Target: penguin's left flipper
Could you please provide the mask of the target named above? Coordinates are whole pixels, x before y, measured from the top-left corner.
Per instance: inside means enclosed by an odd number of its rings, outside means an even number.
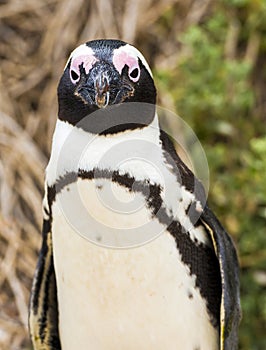
[[[43,233],[42,231],[43,241],[35,273],[34,278],[30,301],[29,324],[31,339],[35,350],[61,350],[58,328],[58,315],[57,292],[55,275],[53,258],[52,237],[50,220],[44,220],[43,225]]]
[[[222,295],[220,313],[220,350],[238,350],[238,328],[241,315],[239,288],[239,266],[236,251],[230,236],[229,236],[208,206],[206,205],[200,218],[200,220],[209,233],[218,259],[219,261],[222,285]]]

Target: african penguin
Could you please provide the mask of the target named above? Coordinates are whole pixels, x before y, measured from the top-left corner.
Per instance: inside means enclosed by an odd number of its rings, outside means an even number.
[[[79,46],[72,53],[66,65],[58,87],[58,118],[53,138],[51,157],[46,170],[45,193],[43,204],[43,240],[32,288],[29,317],[30,333],[34,349],[93,350],[163,350],[237,350],[237,337],[240,314],[238,267],[237,255],[231,240],[207,204],[203,187],[178,156],[170,139],[159,127],[156,109],[156,90],[151,71],[144,57],[135,47],[118,40],[94,40]]]

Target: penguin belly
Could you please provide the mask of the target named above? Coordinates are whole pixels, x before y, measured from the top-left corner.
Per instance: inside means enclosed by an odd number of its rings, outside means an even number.
[[[131,192],[124,187],[107,180],[99,180],[96,184],[94,180],[78,179],[78,181],[65,187],[58,193],[52,206],[53,216],[52,226],[54,259],[57,287],[59,315],[59,328],[62,350],[125,350],[164,350],[218,350],[219,337],[218,332],[211,324],[205,302],[195,284],[195,276],[191,274],[189,268],[183,263],[174,238],[156,218],[152,217],[152,213],[146,205],[144,195]],[[134,239],[129,239],[139,227],[145,225],[150,232],[144,233],[143,246],[137,241],[136,247],[125,248],[126,245],[134,245]],[[118,208],[110,207],[109,201],[115,203],[116,199],[128,209]],[[129,211],[127,206],[135,201],[137,209]],[[86,219],[82,213],[81,207],[87,212]],[[123,242],[124,234],[129,236]],[[117,230],[119,235],[114,237]],[[85,239],[82,235],[90,239]]]

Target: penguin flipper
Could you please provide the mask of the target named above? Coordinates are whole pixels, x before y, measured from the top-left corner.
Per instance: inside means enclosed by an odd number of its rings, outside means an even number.
[[[239,282],[239,266],[235,248],[231,239],[218,220],[206,203],[206,198],[204,188],[200,182],[182,161],[176,152],[173,144],[165,132],[161,131],[160,137],[165,154],[166,161],[171,164],[177,173],[177,177],[187,191],[193,193],[204,209],[199,218],[199,220],[206,229],[210,236],[219,263],[222,286],[222,291],[220,313],[220,345],[219,350],[238,350],[238,327],[241,316]],[[195,218],[198,218],[197,212]]]
[[[58,312],[57,291],[54,267],[52,242],[51,225],[50,220],[44,220],[43,225],[43,240],[35,273],[32,287],[30,300],[29,321],[30,334],[34,349],[37,350],[61,350],[58,326]]]
[[[219,262],[222,285],[222,295],[220,313],[220,350],[238,350],[238,328],[241,316],[239,282],[239,266],[235,248],[231,239],[218,220],[208,206],[206,205],[200,218],[200,220],[210,235]]]

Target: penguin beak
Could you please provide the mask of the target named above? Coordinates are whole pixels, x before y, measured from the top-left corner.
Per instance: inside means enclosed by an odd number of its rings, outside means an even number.
[[[114,104],[119,104],[129,97],[134,95],[134,88],[132,84],[127,77],[121,75],[113,68],[109,64],[108,66],[99,64],[92,68],[89,74],[87,75],[83,72],[79,83],[76,89],[75,94],[81,98],[85,104],[94,105],[101,109],[105,108],[109,105]]]
[[[104,108],[108,105],[109,101],[109,94],[110,96],[109,88],[110,88],[109,84],[109,80],[107,75],[103,73],[100,73],[95,79],[94,83],[95,91],[95,104],[100,108]]]

